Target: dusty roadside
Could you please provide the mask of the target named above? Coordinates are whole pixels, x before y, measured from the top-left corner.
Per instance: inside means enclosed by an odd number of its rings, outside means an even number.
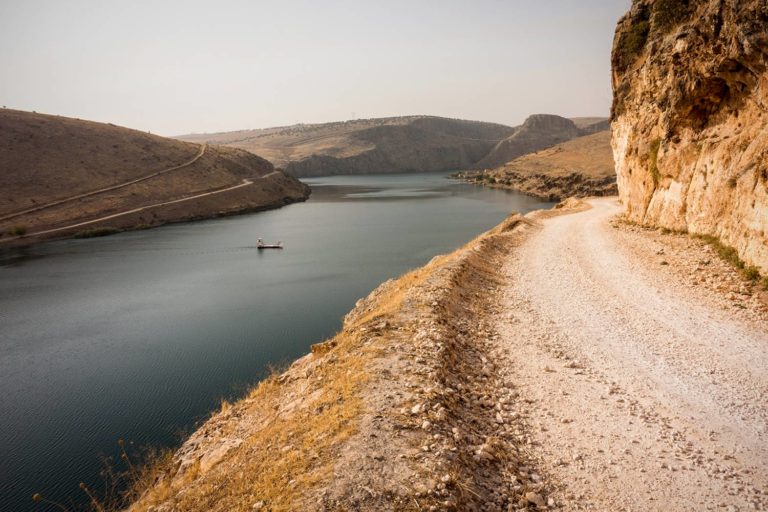
[[[619,208],[610,200],[568,201],[559,209],[515,216],[462,248],[377,289],[346,317],[342,331],[280,374],[269,378],[239,402],[225,405],[182,446],[161,478],[131,507],[131,511],[240,510],[649,510],[764,509],[768,502],[766,436],[768,381],[768,310],[765,295],[717,259],[703,242],[611,222]]]
[[[507,312],[497,347],[506,353],[504,366],[528,405],[519,402],[539,468],[547,476],[553,501],[566,510],[682,511],[687,510],[765,510],[768,506],[768,318],[766,294],[758,285],[750,284],[714,254],[709,246],[688,236],[661,233],[610,221],[621,210],[613,200],[593,200],[591,210],[546,221],[505,263],[507,285],[498,306]]]

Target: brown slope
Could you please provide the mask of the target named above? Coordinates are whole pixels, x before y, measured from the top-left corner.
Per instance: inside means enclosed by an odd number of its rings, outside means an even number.
[[[555,201],[574,196],[580,197],[614,195],[617,191],[613,157],[610,144],[611,136],[609,131],[605,130],[591,135],[583,136],[538,152],[522,156],[498,168],[488,171],[460,173],[458,176],[469,181],[496,187],[516,190],[548,200]]]
[[[477,169],[492,169],[500,166],[520,156],[540,150],[577,137],[583,134],[573,121],[556,115],[538,114],[531,116],[507,138],[499,142],[486,156],[476,163],[472,168]]]
[[[358,174],[392,172],[417,172],[451,170],[469,168],[514,129],[504,125],[427,116],[404,117],[359,120],[315,125],[297,125],[288,127],[204,135],[180,136],[184,140],[198,142],[213,142],[242,148],[263,155],[277,165],[285,166],[287,171],[296,176],[313,176],[335,174]]]
[[[202,146],[102,123],[3,109],[0,113],[0,231],[0,242],[10,242],[12,232],[22,226],[28,235],[21,242],[36,240],[35,233],[56,229],[45,236],[69,236],[80,230],[102,227],[130,228],[140,224],[151,225],[275,206],[306,198],[308,192],[305,186],[279,172],[267,161],[248,152],[231,148]],[[112,217],[102,222],[91,222],[106,216]],[[140,208],[144,209],[133,214],[121,214]],[[61,229],[75,224],[83,224],[70,229]]]

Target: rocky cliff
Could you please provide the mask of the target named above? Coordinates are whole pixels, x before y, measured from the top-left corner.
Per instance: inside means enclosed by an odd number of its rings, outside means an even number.
[[[612,56],[614,99],[612,111],[612,144],[617,168],[619,193],[631,221],[716,236],[725,244],[733,246],[746,262],[768,271],[768,73],[768,3],[764,0],[635,0],[629,12],[620,20],[616,31]]]

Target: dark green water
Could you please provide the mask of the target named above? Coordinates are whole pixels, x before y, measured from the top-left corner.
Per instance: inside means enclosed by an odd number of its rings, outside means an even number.
[[[437,254],[450,251],[501,221],[508,213],[550,206],[527,196],[458,183],[438,174],[319,178],[307,181],[315,190],[310,201],[269,212],[166,227],[96,239],[56,242],[33,248],[24,255],[0,260],[0,511],[48,510],[32,504],[31,495],[36,491],[61,502],[82,502],[79,481],[99,486],[100,454],[116,455],[116,440],[123,437],[137,445],[172,445],[180,441],[180,432],[192,430],[224,398],[235,398],[264,375],[268,364],[287,362],[307,352],[310,345],[331,335],[339,329],[342,316],[381,282],[423,264]],[[257,237],[286,244],[283,251],[258,251],[254,248]]]

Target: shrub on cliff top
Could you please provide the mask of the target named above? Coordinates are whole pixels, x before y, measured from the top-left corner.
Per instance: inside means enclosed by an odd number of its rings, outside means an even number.
[[[617,51],[620,62],[620,66],[625,69],[638,57],[644,48],[647,42],[650,29],[650,24],[648,20],[640,20],[632,25],[630,29],[621,36],[618,44]]]
[[[657,0],[653,5],[653,24],[654,30],[664,33],[668,32],[672,28],[680,23],[689,15],[690,11],[689,0]]]

